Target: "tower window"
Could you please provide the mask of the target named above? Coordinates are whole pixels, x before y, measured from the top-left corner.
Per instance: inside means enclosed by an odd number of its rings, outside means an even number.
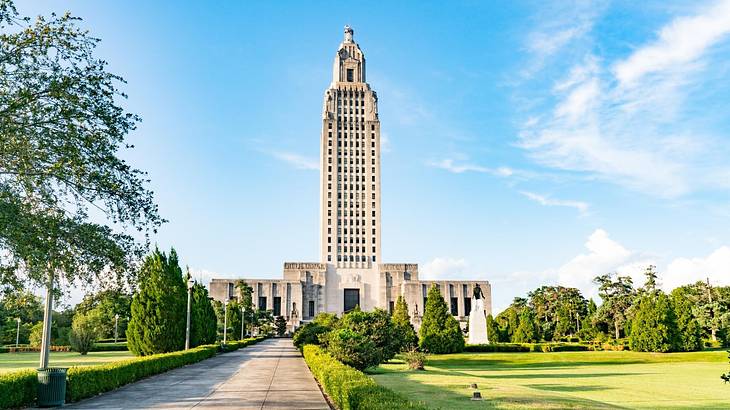
[[[354,76],[353,69],[347,69],[347,81],[349,82],[353,82],[354,80],[353,81]]]

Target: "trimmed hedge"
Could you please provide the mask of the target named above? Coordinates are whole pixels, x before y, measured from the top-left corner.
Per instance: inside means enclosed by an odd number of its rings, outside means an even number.
[[[8,373],[0,374],[0,408],[16,408],[28,406],[35,401],[37,390],[37,374],[36,370],[28,369]]]
[[[572,343],[527,343],[523,344],[513,343],[498,343],[496,344],[489,344],[467,345],[465,348],[465,352],[501,352],[505,353],[522,352],[554,352],[577,351],[584,351],[593,350],[590,346]]]
[[[93,352],[119,351],[128,351],[128,348],[126,342],[121,342],[115,343],[95,343],[92,347],[90,351]]]
[[[398,394],[382,386],[377,385],[374,380],[354,368],[345,365],[335,359],[318,346],[314,345],[304,345],[303,350],[303,356],[314,376],[337,408],[343,410],[397,410],[402,409],[425,410],[424,406],[410,401]]]
[[[174,368],[201,361],[214,356],[218,350],[215,346],[208,345],[195,348],[185,351],[179,351],[147,356],[100,365],[71,367],[67,373],[66,402],[76,401],[114,389],[149,376],[165,372]]]
[[[253,338],[248,338],[241,340],[232,341],[228,341],[225,345],[221,343],[219,346],[219,351],[224,352],[228,352],[236,350],[257,343],[262,340],[264,340],[264,337],[257,337]]]

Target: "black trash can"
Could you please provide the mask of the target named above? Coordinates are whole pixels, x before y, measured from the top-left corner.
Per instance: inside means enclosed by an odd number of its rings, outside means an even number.
[[[44,369],[38,369],[38,381],[37,402],[39,407],[50,407],[61,406],[65,404],[66,384],[66,376],[67,368],[46,368]]]

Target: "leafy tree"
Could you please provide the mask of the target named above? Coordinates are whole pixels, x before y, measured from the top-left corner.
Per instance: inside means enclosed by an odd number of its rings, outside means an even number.
[[[497,323],[493,318],[491,314],[486,317],[486,324],[488,340],[491,343],[495,343],[500,342],[500,334],[499,327]]]
[[[526,308],[521,311],[519,325],[513,336],[513,342],[518,343],[529,343],[538,341],[539,334],[534,313],[531,309]]]
[[[465,341],[458,323],[449,312],[448,308],[437,286],[434,283],[428,291],[427,299],[421,326],[419,330],[420,334],[419,347],[423,350],[436,354],[462,352],[464,348]]]
[[[629,347],[633,351],[666,352],[680,350],[681,340],[677,326],[676,316],[669,297],[661,291],[647,292],[637,301],[631,324],[631,333],[629,337]]]
[[[187,290],[175,250],[171,249],[169,257],[157,249],[146,257],[139,273],[139,288],[133,299],[131,307],[131,318],[127,330],[128,348],[136,355],[148,355],[179,350],[183,349],[185,339]]]
[[[275,326],[276,332],[278,336],[283,336],[286,332],[286,328],[287,324],[286,319],[282,316],[277,316],[275,320]]]
[[[408,306],[403,296],[399,296],[396,302],[392,315],[392,321],[395,328],[395,334],[398,339],[398,351],[405,351],[415,347],[418,345],[418,337],[412,324],[408,311]]]
[[[321,345],[324,341],[322,337],[334,329],[338,325],[339,319],[336,315],[323,312],[318,314],[313,320],[313,321],[298,328],[293,335],[293,343],[297,348],[302,349],[304,345],[309,344]]]
[[[29,339],[29,344],[32,346],[37,347],[41,345],[42,340],[43,326],[43,322],[36,322],[32,327],[30,332]]]
[[[201,345],[215,343],[216,339],[217,329],[216,323],[217,319],[208,294],[207,288],[203,285],[196,282],[193,286],[192,290],[191,313],[190,346],[193,347]]]
[[[626,276],[619,276],[615,274],[605,274],[594,279],[594,282],[599,285],[599,296],[604,300],[602,304],[595,313],[595,318],[608,324],[613,327],[615,339],[620,339],[620,333],[628,319],[627,313],[632,304],[635,294],[631,278]]]
[[[254,311],[254,307],[252,298],[253,292],[253,288],[244,281],[240,280],[236,282],[236,287],[238,288],[240,296],[239,301],[244,308],[244,312],[242,317],[245,321],[243,326],[248,326],[252,323],[253,319]]]
[[[0,250],[5,255],[0,260],[0,282],[7,284],[26,282],[45,287],[57,283],[62,276],[66,283],[121,280],[132,276],[130,267],[134,257],[142,256],[146,243],[139,246],[125,228],[141,231],[147,235],[162,223],[144,173],[134,168],[118,157],[119,150],[133,147],[125,142],[125,136],[134,129],[140,118],[125,111],[118,101],[127,97],[118,87],[125,82],[120,76],[107,72],[106,62],[94,57],[94,50],[99,41],[77,26],[79,19],[67,14],[34,20],[19,16],[11,0],[0,0],[0,136]],[[92,206],[106,219],[95,218],[93,223],[88,211]]]
[[[21,319],[19,343],[23,344],[29,343],[29,337],[33,326],[43,319],[43,310],[41,299],[32,293],[22,289],[9,289],[1,293],[0,304],[0,326],[2,329],[0,344],[16,344],[17,322],[17,318]]]
[[[590,299],[587,304],[587,308],[586,313],[582,320],[579,332],[578,333],[578,337],[583,340],[593,340],[598,336],[599,330],[594,322],[597,309],[597,307],[593,299]]]
[[[681,344],[680,349],[686,351],[693,351],[702,350],[703,346],[702,333],[702,329],[698,321],[695,317],[693,312],[694,308],[693,296],[688,291],[687,287],[680,287],[674,289],[671,294],[671,299],[677,318],[677,325],[681,340]]]
[[[113,338],[115,329],[115,315],[119,315],[119,319],[116,320],[118,337],[124,339],[129,318],[131,314],[131,309],[132,295],[119,288],[114,288],[101,291],[95,294],[86,294],[83,299],[76,307],[76,313],[85,314],[93,310],[99,311],[100,323],[99,338]]]
[[[500,341],[508,342],[513,340],[514,333],[519,326],[519,320],[521,311],[527,306],[527,299],[516,297],[511,305],[497,316],[495,319],[498,323],[500,327]]]
[[[82,355],[86,355],[90,351],[94,344],[99,338],[101,330],[102,314],[100,310],[93,309],[87,313],[76,314],[74,317],[70,334],[70,341],[72,349],[78,352]]]

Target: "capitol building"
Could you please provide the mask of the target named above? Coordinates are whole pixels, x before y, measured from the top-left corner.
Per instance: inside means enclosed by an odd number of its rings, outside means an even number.
[[[491,314],[491,287],[488,281],[419,280],[418,264],[412,263],[384,263],[381,259],[381,176],[380,125],[377,94],[366,81],[366,60],[363,52],[353,38],[354,31],[346,25],[343,40],[334,57],[332,81],[324,95],[320,144],[320,254],[318,262],[284,262],[282,279],[212,279],[209,292],[213,298],[222,301],[239,297],[236,281],[243,280],[253,288],[253,303],[260,309],[272,310],[275,316],[285,316],[291,331],[321,312],[341,314],[358,306],[365,311],[379,308],[392,311],[398,297],[402,295],[406,300],[414,327],[419,328],[428,289],[436,283],[452,313],[464,326],[471,310],[472,287],[478,283],[483,291],[486,314]]]

